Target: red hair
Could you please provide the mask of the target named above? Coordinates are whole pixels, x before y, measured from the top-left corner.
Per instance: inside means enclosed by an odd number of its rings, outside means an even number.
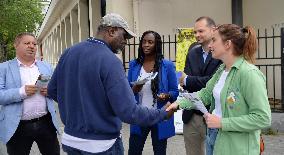
[[[243,28],[239,27],[238,25],[232,24],[225,24],[218,26],[216,29],[220,35],[223,41],[231,40],[231,41],[233,44],[234,49],[234,53],[232,54],[239,56],[239,55],[243,55],[244,59],[251,63],[254,63],[255,61],[255,55],[257,47],[257,39],[256,34],[254,30],[251,26],[247,26]]]

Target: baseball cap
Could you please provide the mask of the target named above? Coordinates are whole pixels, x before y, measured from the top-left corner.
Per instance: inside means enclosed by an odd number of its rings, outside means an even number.
[[[124,29],[128,34],[127,39],[129,39],[133,37],[136,37],[136,34],[130,30],[130,29],[127,23],[119,14],[114,13],[111,13],[107,14],[103,17],[102,18],[100,22],[100,25],[114,27],[119,27]]]

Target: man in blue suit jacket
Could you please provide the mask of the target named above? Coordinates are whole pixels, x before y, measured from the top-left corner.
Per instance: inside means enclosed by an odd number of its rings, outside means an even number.
[[[207,17],[201,17],[196,20],[194,28],[194,32],[196,40],[199,44],[189,49],[189,52],[187,56],[184,71],[187,77],[182,76],[179,80],[184,89],[191,93],[198,91],[205,87],[207,82],[215,72],[219,66],[222,62],[219,60],[212,58],[210,50],[208,46],[211,40],[212,33],[215,26],[215,22],[211,18]],[[206,126],[203,120],[202,112],[195,110],[184,110],[182,117],[184,124],[183,130],[184,134],[184,138],[186,150],[187,155],[205,155],[205,142]]]
[[[35,85],[39,75],[50,76],[52,75],[52,66],[45,62],[34,59],[37,49],[36,40],[33,34],[24,32],[17,35],[14,44],[16,51],[16,58],[12,60],[4,62],[0,64],[0,140],[6,144],[8,155],[28,155],[34,140],[37,144],[42,155],[52,155],[59,154],[60,150],[56,132],[58,128],[53,100],[47,97],[47,87],[39,87]]]

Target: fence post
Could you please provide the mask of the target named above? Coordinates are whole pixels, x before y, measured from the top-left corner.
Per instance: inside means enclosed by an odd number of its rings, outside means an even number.
[[[126,50],[124,49],[125,50],[121,52],[122,54],[122,61],[125,73],[126,71],[125,58],[125,54]]]
[[[281,90],[282,88],[281,93],[282,109],[284,109],[284,28],[281,28]]]

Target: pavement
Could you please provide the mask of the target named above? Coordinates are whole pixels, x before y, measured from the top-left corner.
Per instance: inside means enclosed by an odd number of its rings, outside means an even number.
[[[274,131],[278,131],[279,132],[284,133],[284,113],[272,113],[272,118],[271,127]]]
[[[265,151],[263,155],[283,155],[284,153],[284,133],[282,134],[280,133],[276,135],[264,135],[265,147]],[[177,135],[167,140],[169,141],[168,142],[167,153],[169,155],[185,155],[185,150],[183,138],[183,135]],[[125,155],[127,155],[128,146],[129,132],[129,125],[127,124],[123,124],[122,134],[124,147],[125,151]],[[153,155],[152,146],[150,135],[149,135],[145,145],[144,148],[143,155]],[[40,155],[40,154],[37,147],[35,143],[34,144],[30,154],[33,155]],[[0,155],[7,155],[5,146],[2,144],[0,144]],[[66,155],[62,150],[61,148],[61,155]],[[63,130],[63,126],[61,126],[61,130]]]

